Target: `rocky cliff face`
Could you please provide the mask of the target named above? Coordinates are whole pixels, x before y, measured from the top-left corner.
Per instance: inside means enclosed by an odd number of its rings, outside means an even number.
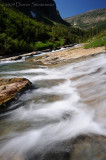
[[[38,20],[43,17],[46,17],[54,21],[62,23],[65,23],[62,19],[56,7],[56,2],[55,4],[54,0],[17,0],[19,1],[13,0],[4,0],[2,1],[6,4],[5,5],[12,7],[15,7],[16,8],[22,12],[32,17],[33,18],[38,19]]]

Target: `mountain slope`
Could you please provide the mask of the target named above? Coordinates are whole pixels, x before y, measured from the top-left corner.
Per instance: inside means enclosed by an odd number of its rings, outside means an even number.
[[[81,28],[86,29],[93,27],[105,25],[106,27],[106,8],[101,8],[103,9],[97,9],[86,12],[72,17],[67,18],[63,19],[65,20],[73,25],[77,26]]]
[[[59,13],[59,12],[56,7],[56,2],[55,4],[54,0],[17,0],[19,1],[13,0],[2,0],[3,3],[4,1],[4,5],[13,7],[18,10],[31,17],[32,18],[36,19],[37,20],[47,22],[47,21],[51,22],[47,19],[49,19],[53,21],[65,24],[67,24],[61,17]]]
[[[68,44],[77,42],[80,37],[81,40],[82,35],[82,31],[76,28],[70,27],[65,26],[65,25],[54,22],[53,25],[48,25],[41,22],[36,21],[36,19],[33,19],[17,10],[7,7],[3,6],[5,5],[0,4],[0,55],[7,55],[16,53],[33,51],[37,50],[46,49],[52,49],[65,44]]]

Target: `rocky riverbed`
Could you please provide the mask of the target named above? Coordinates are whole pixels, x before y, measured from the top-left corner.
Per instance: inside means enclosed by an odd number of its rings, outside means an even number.
[[[20,54],[11,56],[11,55],[4,56],[0,56],[0,62],[7,61],[13,61],[20,60],[20,59],[34,56],[44,53],[46,53],[50,52],[48,53],[52,52],[52,49],[44,49],[46,50],[36,51],[32,51],[34,52]],[[74,46],[75,45],[71,44],[69,45],[64,45],[63,47],[59,47],[55,48],[55,51],[60,50],[63,48],[63,49],[68,48],[70,48]]]
[[[10,99],[13,95],[13,98],[18,100],[11,104],[9,112],[1,112],[0,117],[0,160],[70,160],[105,160],[106,156],[106,93],[106,56],[105,52],[100,49],[98,54],[93,50],[91,54],[96,56],[89,56],[89,53],[83,60],[78,58],[74,59],[72,63],[68,63],[66,58],[66,64],[63,64],[63,60],[58,62],[57,61],[57,65],[42,64],[39,65],[38,61],[44,58],[48,58],[47,55],[49,56],[53,54],[60,55],[60,51],[39,56],[32,58],[30,58],[25,61],[18,61],[12,62],[0,63],[1,91],[1,97],[3,96],[10,95]],[[79,47],[62,51],[61,52],[64,56],[66,51],[66,57],[70,54],[71,58],[71,54],[75,56],[77,50],[84,49]],[[28,79],[33,83],[33,89],[20,96],[20,91],[23,92],[23,89],[27,89],[30,88],[31,84]],[[28,82],[28,86],[24,88],[24,87]],[[2,102],[5,104],[1,107],[5,107],[6,103]],[[15,109],[13,110],[10,109],[15,107]],[[85,53],[83,51],[83,56]],[[72,53],[69,52],[76,52]]]
[[[92,48],[88,49],[84,49],[83,46],[84,44],[81,45],[76,47],[73,47],[69,49],[57,52],[52,52],[51,54],[47,54],[44,56],[39,57],[39,60],[38,58],[33,59],[33,62],[35,62],[35,64],[48,65],[54,65],[65,62],[72,62],[80,58],[85,58],[91,56],[95,56],[93,55],[99,54],[105,52],[105,47]]]

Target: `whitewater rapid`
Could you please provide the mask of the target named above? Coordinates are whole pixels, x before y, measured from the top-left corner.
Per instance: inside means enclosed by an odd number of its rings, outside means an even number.
[[[32,82],[34,89],[25,93],[25,94],[21,96],[19,100],[10,107],[10,109],[15,107],[15,110],[11,110],[7,113],[0,115],[1,120],[0,121],[0,156],[4,155],[4,153],[8,157],[17,154],[24,156],[30,153],[31,155],[42,154],[49,152],[55,149],[57,144],[68,141],[80,135],[102,135],[106,136],[106,71],[106,54],[101,54],[91,58],[85,59],[85,60],[53,68],[46,67],[40,66],[35,66],[27,62],[10,63],[0,64],[0,76],[5,78],[18,77],[24,77],[28,79]]]

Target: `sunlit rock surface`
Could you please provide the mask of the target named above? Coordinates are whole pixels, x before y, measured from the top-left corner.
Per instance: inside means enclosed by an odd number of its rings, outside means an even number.
[[[0,110],[3,110],[3,108],[8,106],[10,103],[11,102],[14,100],[16,100],[19,94],[19,93],[23,93],[23,92],[31,87],[31,82],[28,80],[24,78],[13,78],[9,79],[0,79]]]

